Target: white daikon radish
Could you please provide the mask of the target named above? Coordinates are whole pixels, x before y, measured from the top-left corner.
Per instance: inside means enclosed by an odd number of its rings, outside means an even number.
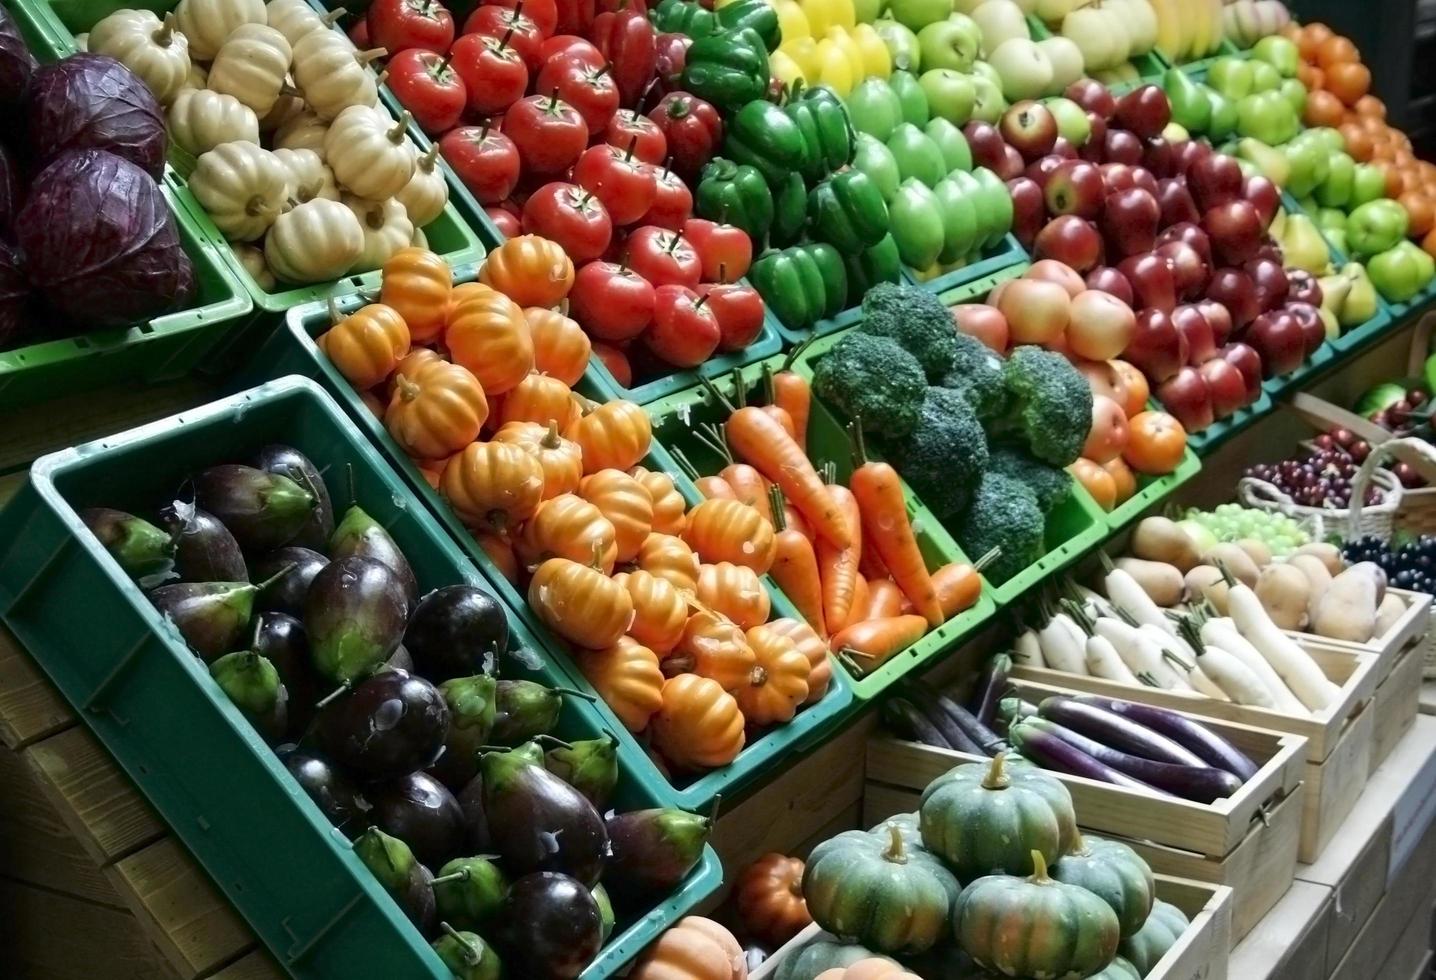
[[[1310,712],[1320,712],[1340,697],[1340,688],[1329,680],[1309,655],[1274,623],[1251,588],[1228,577],[1230,615],[1238,631],[1270,664],[1291,691]]]

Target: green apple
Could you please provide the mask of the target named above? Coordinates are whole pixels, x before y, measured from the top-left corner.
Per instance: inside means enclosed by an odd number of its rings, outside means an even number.
[[[875,77],[864,80],[848,95],[846,102],[849,116],[855,131],[872,135],[879,140],[886,140],[899,123],[903,121],[903,105],[898,95],[885,80]]]
[[[896,160],[902,182],[915,178],[931,188],[948,173],[942,152],[936,143],[921,130],[908,122],[898,125],[886,144]],[[895,219],[893,225],[895,229],[897,224]]]
[[[975,63],[972,74],[977,77],[985,78],[1001,89],[1002,81],[1001,77],[993,67],[986,61],[981,60]]]
[[[924,72],[919,79],[919,83],[926,97],[930,114],[935,118],[940,118],[958,126],[965,125],[971,118],[976,99],[975,85],[972,77],[951,69],[933,69]]]
[[[855,142],[855,154],[852,166],[867,175],[878,187],[885,201],[890,202],[896,194],[901,181],[901,175],[896,159],[884,142],[867,133],[858,132]]]
[[[1237,104],[1237,131],[1243,136],[1257,138],[1271,146],[1279,146],[1286,143],[1294,137],[1300,129],[1300,119],[1289,103],[1274,91],[1243,97]]]
[[[924,70],[945,68],[960,72],[969,72],[977,58],[982,42],[982,34],[971,18],[961,14],[953,14],[949,18],[923,27],[918,33],[920,64]]]
[[[931,119],[924,128],[924,134],[936,144],[941,152],[948,172],[955,170],[970,171],[973,163],[970,147],[961,129],[954,123],[944,118],[938,117]]]
[[[1320,206],[1313,195],[1309,195],[1298,200],[1298,205],[1301,210],[1308,215],[1313,214],[1320,210]]]
[[[896,242],[903,263],[916,269],[925,269],[936,261],[944,246],[946,229],[942,207],[933,190],[919,179],[910,178],[904,180],[890,206],[891,232]]]
[[[1371,164],[1363,163],[1355,167],[1352,190],[1347,206],[1353,208],[1362,204],[1386,197],[1386,177],[1382,170]]]
[[[1374,256],[1393,248],[1406,237],[1409,225],[1409,217],[1404,207],[1397,202],[1387,199],[1380,199],[1359,205],[1349,214],[1346,227],[1347,239],[1354,257],[1363,258]]]
[[[989,60],[996,49],[1010,39],[1031,40],[1031,33],[1023,8],[1012,0],[986,0],[971,15],[980,30],[983,43],[982,49]]]
[[[1239,100],[1253,93],[1253,70],[1250,62],[1231,57],[1222,57],[1213,62],[1208,69],[1207,84],[1229,100]]]
[[[1345,232],[1347,217],[1346,212],[1338,207],[1322,207],[1317,210],[1315,217],[1318,228],[1325,234],[1334,231]]]
[[[1296,113],[1300,115],[1305,111],[1308,95],[1306,87],[1297,79],[1284,79],[1277,90],[1280,95],[1292,106]]]
[[[930,24],[943,20],[952,10],[951,0],[890,0],[888,12],[892,18],[913,31],[917,31]]]
[[[1284,78],[1295,78],[1300,64],[1300,55],[1297,45],[1288,38],[1277,35],[1261,38],[1251,50],[1252,57],[1271,66]]]
[[[1214,142],[1220,142],[1235,134],[1238,120],[1236,103],[1222,95],[1209,86],[1201,86],[1211,106],[1211,119],[1207,129],[1207,135]]]
[[[1042,97],[1052,82],[1053,70],[1051,63],[1041,49],[1031,40],[1018,38],[1004,41],[987,59],[1002,78],[1002,89],[1004,97],[1011,102]]]
[[[1412,242],[1403,242],[1397,246],[1374,256],[1367,263],[1369,276],[1375,287],[1388,302],[1403,303],[1413,299],[1430,281],[1430,257]]]
[[[875,22],[874,27],[888,49],[893,66],[896,70],[917,71],[921,63],[920,49],[917,34],[903,24],[889,18],[884,18]]]
[[[855,16],[856,23],[874,23],[882,17],[887,8],[887,0],[854,0]]]
[[[1316,127],[1305,131],[1298,136],[1318,141],[1322,145],[1331,153],[1346,152],[1345,140],[1339,130],[1329,127]]]
[[[1273,92],[1279,89],[1282,81],[1282,77],[1275,68],[1264,62],[1251,60],[1250,65],[1252,77],[1252,89],[1251,94],[1258,94],[1266,92]]]
[[[1328,176],[1331,158],[1318,142],[1312,140],[1294,141],[1282,148],[1290,166],[1290,175],[1284,189],[1297,198],[1303,198],[1313,193]]]
[[[927,97],[916,76],[910,72],[894,71],[888,80],[888,84],[897,95],[902,107],[902,121],[919,127],[925,125],[930,117],[930,108],[927,102]]]
[[[996,230],[1002,216],[1000,210],[995,212],[988,205],[989,191],[984,183],[978,180],[974,172],[952,171],[945,182],[951,183],[967,198],[973,203],[976,221],[976,242],[973,249],[980,248]]]
[[[996,125],[1009,106],[999,84],[982,75],[974,75],[975,102],[971,118]]]
[[[1325,209],[1338,209],[1343,207],[1350,201],[1355,173],[1355,161],[1345,153],[1334,153],[1329,156],[1329,165],[1326,177],[1316,188],[1315,197],[1318,204]]]
[[[982,245],[983,249],[989,249],[998,244],[1010,230],[1014,216],[1013,202],[1006,184],[992,171],[983,167],[976,167],[972,174],[986,196],[985,200],[978,203],[979,212],[984,214],[986,218],[985,228],[987,232],[986,238]]]
[[[1172,68],[1163,75],[1163,86],[1171,106],[1172,119],[1189,130],[1203,133],[1210,127],[1212,116],[1212,103],[1201,90],[1200,85],[1181,70]]]
[[[1080,147],[1086,144],[1091,135],[1091,123],[1085,111],[1075,102],[1064,97],[1054,99],[1047,103],[1047,107],[1056,120],[1060,136],[1066,139],[1075,147]]]
[[[950,179],[944,179],[933,189],[941,209],[944,228],[944,243],[937,261],[944,263],[952,263],[970,254],[979,243],[977,210],[974,198],[968,196],[957,183]]]

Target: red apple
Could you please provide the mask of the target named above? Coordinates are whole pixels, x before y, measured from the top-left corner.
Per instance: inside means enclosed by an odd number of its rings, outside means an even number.
[[[1209,267],[1212,262],[1212,254],[1210,240],[1207,234],[1195,222],[1181,222],[1162,231],[1158,238],[1158,246],[1174,242],[1184,242],[1192,246]]]
[[[1197,205],[1203,212],[1242,198],[1243,175],[1236,159],[1225,154],[1213,153],[1194,162],[1186,176],[1189,188]]]
[[[1096,112],[1089,111],[1086,113],[1090,131],[1088,139],[1078,150],[1078,156],[1087,161],[1099,164],[1105,162],[1105,138],[1109,127],[1107,120]]]
[[[1098,265],[1102,251],[1102,241],[1096,229],[1091,223],[1072,215],[1064,215],[1051,220],[1036,236],[1033,252],[1033,258],[1052,258],[1064,263],[1079,272],[1084,272]]]
[[[1111,294],[1098,290],[1085,290],[1072,299],[1069,324],[1066,333],[1068,347],[1077,356],[1091,360],[1103,361],[1119,357],[1126,348],[1136,329],[1135,316],[1129,305]]]
[[[1140,188],[1134,187],[1107,195],[1104,205],[1101,225],[1108,252],[1112,257],[1123,257],[1151,251],[1155,245],[1162,211],[1154,195]]]
[[[950,309],[957,332],[975,337],[995,352],[1001,354],[1007,350],[1009,339],[1009,329],[1006,319],[1000,310],[995,307],[984,304],[962,304]]]
[[[1287,273],[1281,263],[1268,258],[1255,258],[1244,265],[1244,270],[1251,278],[1254,285],[1256,301],[1261,312],[1271,311],[1286,301],[1289,291],[1289,282]]]
[[[1044,259],[1036,262],[1024,273],[1023,278],[1054,282],[1066,289],[1070,297],[1075,298],[1087,289],[1084,279],[1064,263],[1049,259]]]
[[[1129,435],[1128,419],[1120,404],[1112,398],[1105,395],[1093,395],[1092,424],[1082,452],[1083,457],[1099,464],[1108,462],[1118,457],[1126,447]]]
[[[1160,383],[1174,375],[1185,365],[1187,358],[1184,336],[1177,330],[1169,314],[1159,309],[1149,308],[1140,311],[1135,317],[1135,332],[1122,358],[1135,366],[1153,382]]]
[[[1024,170],[1024,176],[1033,180],[1042,188],[1045,193],[1049,177],[1061,164],[1065,162],[1063,158],[1054,154],[1048,154],[1030,163]]]
[[[1044,197],[1048,212],[1054,216],[1073,214],[1085,219],[1096,219],[1102,210],[1105,196],[1105,187],[1102,173],[1098,166],[1082,160],[1068,161],[1059,161],[1047,178],[1044,188]]]
[[[1246,343],[1237,342],[1226,344],[1220,351],[1222,358],[1238,369],[1242,376],[1246,387],[1246,406],[1254,403],[1261,397],[1262,367],[1262,359],[1255,349]]]
[[[1263,244],[1264,231],[1259,214],[1254,204],[1244,200],[1235,200],[1210,208],[1205,212],[1202,223],[1211,240],[1216,260],[1228,265],[1239,265],[1254,257]]]
[[[1005,147],[1004,154],[997,167],[993,168],[998,177],[1004,181],[1014,179],[1022,175],[1027,163],[1021,153],[1015,148],[1009,145]]]
[[[1034,160],[1050,152],[1059,134],[1056,119],[1046,106],[1031,100],[1024,100],[1013,104],[1002,116],[999,127],[1000,133],[1009,145],[1015,148],[1028,160]]]
[[[972,153],[974,164],[995,171],[1005,158],[1006,144],[996,126],[973,119],[962,128]]]
[[[1047,219],[1046,207],[1042,190],[1038,183],[1030,177],[1020,177],[1007,183],[1013,207],[1012,233],[1024,247],[1030,250],[1039,232]]]
[[[1180,305],[1172,312],[1172,322],[1179,332],[1185,337],[1188,350],[1187,363],[1194,365],[1199,365],[1216,355],[1217,346],[1211,324],[1196,305]]]
[[[1179,295],[1184,298],[1195,298],[1203,292],[1210,274],[1210,269],[1207,263],[1192,245],[1182,241],[1172,241],[1158,246],[1155,251],[1166,258],[1172,267],[1174,278]]]
[[[1115,113],[1117,106],[1116,100],[1108,87],[1091,78],[1083,78],[1070,84],[1065,91],[1065,97],[1075,102],[1087,111],[1096,113],[1104,119],[1110,119]]]
[[[1134,294],[1131,284],[1121,272],[1111,266],[1100,266],[1087,273],[1086,284],[1089,289],[1098,290],[1108,293],[1120,299],[1130,307],[1134,301]]]
[[[1288,296],[1290,300],[1306,303],[1320,307],[1323,300],[1323,292],[1319,281],[1307,271],[1300,269],[1286,269],[1289,288]]]
[[[1202,373],[1190,366],[1185,366],[1159,386],[1154,393],[1165,409],[1179,421],[1188,432],[1199,432],[1210,426],[1214,420],[1214,407],[1207,383]]]
[[[1200,364],[1198,369],[1207,385],[1211,400],[1214,419],[1218,421],[1225,419],[1248,404],[1248,394],[1245,378],[1236,366],[1218,355]]]
[[[1196,304],[1210,324],[1215,343],[1220,347],[1226,344],[1233,331],[1233,323],[1231,315],[1227,308],[1221,303],[1208,299],[1202,299]]]
[[[1285,311],[1295,318],[1303,332],[1305,357],[1309,357],[1315,353],[1327,339],[1325,324],[1315,307],[1309,304],[1300,302],[1290,302],[1284,307]]]
[[[1266,177],[1259,175],[1252,175],[1244,180],[1241,196],[1255,205],[1260,215],[1263,227],[1269,227],[1280,205],[1280,193],[1276,186]]]
[[[1009,282],[997,300],[997,307],[1007,321],[1011,343],[1047,345],[1062,335],[1070,321],[1071,299],[1066,289],[1056,283],[1031,279],[1020,279]]]
[[[1298,368],[1306,358],[1306,342],[1305,333],[1297,317],[1284,309],[1280,309],[1259,315],[1250,325],[1243,335],[1243,340],[1254,348],[1261,357],[1264,378],[1272,378],[1286,374]]]
[[[1250,276],[1240,269],[1232,268],[1222,268],[1214,271],[1207,287],[1207,297],[1223,305],[1229,313],[1235,330],[1240,331],[1253,321],[1261,312],[1256,296],[1255,287]]]
[[[1176,307],[1176,281],[1171,266],[1166,258],[1153,252],[1149,252],[1127,257],[1117,267],[1131,284],[1134,292],[1134,308],[1154,307],[1168,314]]]
[[[1056,155],[1064,159],[1078,159],[1077,147],[1065,137],[1059,136],[1055,142],[1051,151],[1051,155]]]
[[[1115,193],[1121,190],[1136,187],[1135,168],[1129,164],[1109,162],[1100,165],[1107,194]]]
[[[1121,97],[1117,102],[1115,117],[1117,124],[1130,131],[1142,140],[1151,139],[1158,136],[1171,121],[1171,104],[1165,91],[1160,86],[1148,84],[1139,87]]]
[[[1159,136],[1148,141],[1144,150],[1143,165],[1159,180],[1177,175],[1177,145]]]
[[[1157,198],[1161,211],[1161,227],[1165,228],[1182,223],[1195,223],[1200,221],[1201,215],[1189,191],[1185,177],[1178,176],[1159,181]]]
[[[1131,166],[1137,165],[1142,161],[1143,145],[1140,139],[1132,133],[1126,130],[1109,128],[1105,134],[1104,145],[1104,154],[1107,161],[1127,164]]]

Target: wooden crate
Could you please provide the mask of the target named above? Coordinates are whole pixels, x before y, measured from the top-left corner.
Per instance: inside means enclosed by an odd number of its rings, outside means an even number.
[[[1376,672],[1378,684],[1382,683],[1394,668],[1401,655],[1415,647],[1423,661],[1434,642],[1429,632],[1432,596],[1422,593],[1390,588],[1390,593],[1400,597],[1407,604],[1407,610],[1383,636],[1376,637],[1366,643],[1354,643],[1297,631],[1286,631],[1303,644],[1310,643],[1331,649],[1370,654],[1379,658]]]
[[[1371,769],[1375,769],[1387,758],[1403,736],[1413,725],[1418,712],[1426,656],[1424,643],[1407,647],[1401,654],[1385,680],[1378,685],[1373,701],[1374,725],[1371,755]]]

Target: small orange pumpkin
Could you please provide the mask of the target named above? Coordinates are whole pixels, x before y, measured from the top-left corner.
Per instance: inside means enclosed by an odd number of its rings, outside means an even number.
[[[511,422],[504,425],[493,436],[494,441],[514,445],[533,455],[540,462],[545,481],[543,493],[545,500],[577,490],[582,474],[581,451],[576,443],[563,438],[556,423],[551,421],[546,424],[527,422]]]
[[[487,442],[470,444],[450,458],[444,468],[439,488],[463,523],[473,528],[502,532],[531,517],[541,501],[544,481],[542,469],[537,459],[517,446],[502,443]]]
[[[825,695],[831,679],[831,663],[827,644],[807,622],[797,618],[779,618],[765,625],[768,629],[789,638],[809,662],[808,692],[804,700],[805,704],[815,703]]]
[[[749,684],[756,661],[755,653],[749,646],[742,630],[732,622],[708,611],[699,611],[690,616],[677,646],[661,663],[664,674],[670,677],[683,673],[692,673],[715,680],[727,691],[734,691]]]
[[[664,679],[656,653],[635,639],[624,635],[613,645],[602,650],[584,651],[575,657],[581,672],[628,730],[634,733],[642,732],[648,725],[650,718],[661,707]]]
[[[361,391],[359,395],[361,402],[369,412],[382,422],[385,412],[385,404],[379,397],[371,391]]]
[[[400,374],[411,377],[423,367],[436,363],[449,363],[436,351],[430,348],[417,346],[410,348],[409,352],[399,361],[393,372],[383,386],[385,397],[385,405],[392,397],[396,388],[396,376]]]
[[[687,601],[670,582],[641,570],[615,575],[614,579],[625,587],[633,601],[635,613],[630,635],[661,657],[671,652],[682,638],[689,616]]]
[[[593,408],[570,425],[564,434],[582,446],[585,472],[590,473],[609,468],[627,470],[639,463],[649,451],[652,436],[650,420],[642,408],[627,400],[617,400]]]
[[[409,328],[399,313],[391,307],[378,303],[366,305],[347,317],[339,320],[331,299],[331,317],[334,321],[333,326],[319,337],[316,343],[345,378],[357,388],[366,389],[373,387],[386,379],[409,350],[411,342]]]
[[[615,644],[625,635],[633,617],[633,603],[627,591],[597,567],[563,558],[552,558],[540,565],[531,580],[527,594],[530,606],[543,622],[558,635],[577,646],[594,650],[602,650]]]
[[[652,532],[680,536],[686,524],[687,503],[669,475],[640,466],[634,466],[628,473],[645,486],[653,502],[653,512]]]
[[[524,315],[529,325],[535,353],[535,370],[562,381],[571,387],[579,382],[588,366],[591,355],[591,340],[576,321],[552,309],[532,306],[524,309]]]
[[[646,538],[633,562],[636,567],[668,581],[681,592],[696,593],[699,564],[697,557],[689,546],[679,537],[654,533]]]
[[[410,246],[393,253],[383,264],[380,302],[394,308],[407,322],[413,343],[426,343],[440,336],[443,332],[452,291],[452,269],[444,258],[425,248]]]
[[[443,467],[448,460],[416,460],[416,466],[422,475],[432,488],[438,489]]]
[[[802,888],[804,861],[778,853],[770,853],[762,856],[747,867],[739,877],[734,890],[734,904],[745,931],[766,945],[775,949],[788,941],[813,922],[807,907]]]
[[[612,573],[616,554],[615,533],[613,526],[594,505],[574,494],[562,494],[541,503],[514,541],[515,550],[523,566],[531,569],[554,557],[564,557],[576,562],[594,561],[605,574]]]
[[[524,235],[509,239],[489,253],[480,272],[480,281],[506,295],[522,306],[550,307],[558,304],[566,297],[574,281],[575,271],[571,259],[558,243],[536,235]]]
[[[751,568],[760,575],[767,573],[773,564],[776,551],[775,537],[772,526],[752,507],[736,500],[709,499],[701,502],[689,512],[683,538],[704,562],[713,563],[726,561]]]
[[[668,679],[663,686],[661,707],[650,721],[649,729],[654,747],[673,768],[682,771],[694,771],[720,767],[731,763],[742,750],[745,743],[744,718],[735,699],[717,681],[693,674],[683,674]]]
[[[455,453],[478,438],[489,410],[483,390],[474,376],[462,366],[438,360],[422,364],[411,376],[398,371],[394,378],[394,392],[385,415],[385,426],[400,447],[409,455],[423,459],[443,459]]]
[[[750,725],[761,727],[790,721],[807,696],[810,667],[806,657],[787,636],[762,625],[747,630],[745,637],[755,657],[755,664],[747,684],[734,692]]]
[[[492,562],[501,575],[512,584],[517,584],[519,579],[519,566],[512,545],[506,536],[480,531],[470,531],[471,536]]]
[[[546,425],[551,421],[555,421],[559,432],[566,430],[581,414],[568,385],[556,378],[533,372],[504,395],[497,409],[499,425],[515,422],[528,422]]]
[[[700,565],[696,594],[699,603],[729,619],[744,630],[766,623],[771,610],[771,600],[758,575],[748,567],[727,562]]]
[[[746,980],[748,973],[744,951],[734,936],[720,924],[705,918],[690,916],[682,919],[662,934],[640,957],[628,975],[628,980]]]
[[[506,296],[483,285],[470,283],[455,289],[444,339],[452,360],[468,368],[479,380],[489,397],[505,393],[515,387],[532,371],[534,360],[532,341],[522,309]]]
[[[582,478],[578,486],[578,494],[591,503],[613,524],[617,535],[617,561],[629,562],[638,552],[641,546],[651,532],[653,513],[652,499],[647,489],[637,480],[620,470],[605,469]]]

